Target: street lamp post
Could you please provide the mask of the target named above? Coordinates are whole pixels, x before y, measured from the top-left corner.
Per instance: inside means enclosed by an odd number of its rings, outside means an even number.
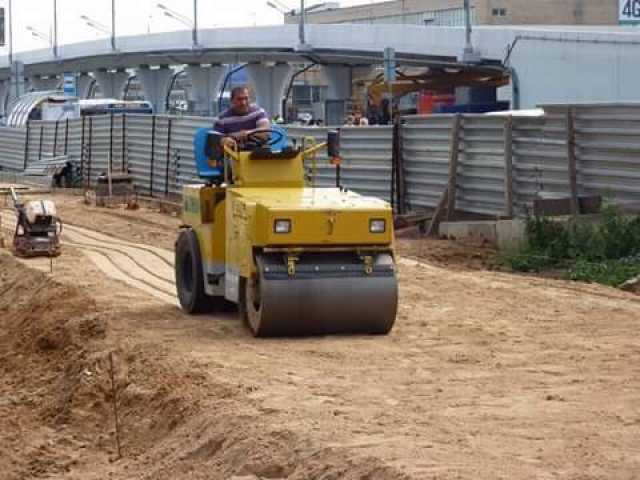
[[[300,6],[299,29],[299,41],[301,46],[302,46],[306,45],[305,38],[305,4],[304,0],[300,0]]]
[[[114,52],[116,49],[115,24],[115,11],[113,8],[113,2],[112,4],[112,27],[110,28],[91,18],[86,15],[81,15],[79,18],[85,21],[86,25],[93,29],[102,33],[109,34],[110,36],[111,47]]]
[[[116,17],[115,0],[112,0],[111,5],[111,47],[114,52],[116,49]]]
[[[110,43],[112,51],[116,51],[117,47],[116,42],[116,9],[115,0],[111,0],[111,26],[110,28],[94,20],[86,15],[80,15],[80,18],[85,21],[88,26],[96,30],[106,34],[110,34]]]
[[[52,46],[54,59],[58,57],[58,53],[57,30],[57,0],[53,0],[53,42],[52,40],[53,45]]]
[[[12,0],[9,0],[8,4],[9,36],[9,46],[8,44],[9,51],[8,55],[9,59],[9,66],[11,69],[11,67],[13,63],[13,59],[12,30],[13,27],[12,22]]]
[[[471,42],[471,32],[472,30],[471,23],[470,0],[464,0],[465,27],[465,47],[468,49],[472,49]]]
[[[479,63],[481,60],[481,58],[477,51],[474,49],[472,41],[472,32],[471,11],[470,0],[464,0],[465,26],[465,46],[463,50],[462,57],[462,61],[466,63]]]
[[[305,26],[306,21],[305,19],[306,13],[305,8],[305,4],[304,0],[300,0],[299,25],[298,24],[299,44],[298,49],[306,49],[310,47],[306,44]],[[266,4],[270,7],[278,11],[284,15],[288,15],[295,16],[295,10],[291,9],[284,4],[278,0],[270,1],[272,0],[267,0]]]
[[[193,0],[193,20],[171,9],[165,5],[161,3],[156,4],[156,7],[164,12],[164,15],[175,20],[192,29],[192,40],[194,48],[198,46],[198,37],[197,14],[197,0]]]
[[[193,45],[194,47],[198,45],[198,13],[197,0],[193,0],[193,32],[192,30]]]

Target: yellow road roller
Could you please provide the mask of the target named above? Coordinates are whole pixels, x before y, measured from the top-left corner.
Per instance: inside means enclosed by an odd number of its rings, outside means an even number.
[[[392,328],[396,317],[398,293],[394,253],[393,215],[389,204],[381,199],[366,197],[340,187],[320,188],[311,185],[305,161],[321,148],[328,148],[330,157],[339,159],[339,131],[329,132],[328,142],[307,147],[291,145],[283,129],[275,127],[267,131],[254,131],[244,149],[223,147],[222,134],[204,128],[196,133],[194,143],[197,172],[203,183],[183,186],[183,225],[175,246],[175,271],[177,292],[182,309],[190,314],[212,312],[227,308],[230,302],[237,304],[241,315],[255,336],[298,336],[336,334],[387,334]]]

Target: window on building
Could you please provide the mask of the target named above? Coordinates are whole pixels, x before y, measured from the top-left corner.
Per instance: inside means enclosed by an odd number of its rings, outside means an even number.
[[[506,8],[493,8],[492,11],[492,15],[495,16],[502,16],[500,17],[506,16],[507,11]]]
[[[321,86],[313,86],[312,89],[312,102],[315,103],[320,102],[324,100],[323,87]]]
[[[312,96],[311,87],[307,85],[294,85],[292,93],[293,101],[296,105],[307,105],[305,106],[311,105],[312,101]]]

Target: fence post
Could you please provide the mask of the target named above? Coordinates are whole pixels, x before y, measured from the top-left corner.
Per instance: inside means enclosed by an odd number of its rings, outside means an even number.
[[[165,197],[168,197],[169,191],[169,174],[171,147],[172,122],[172,120],[170,117],[168,118],[167,139],[166,162],[165,181]]]
[[[153,183],[154,167],[155,145],[156,120],[156,116],[152,115],[152,130],[150,160],[150,196],[153,197],[153,187],[154,187]]]
[[[122,173],[126,173],[128,169],[126,165],[128,163],[126,160],[126,115],[124,112],[122,115],[122,133],[121,137],[122,143],[122,150],[121,154],[122,160]]]
[[[86,117],[82,116],[81,127],[81,131],[80,154],[80,175],[82,179],[84,176],[84,169],[85,147],[85,121]]]
[[[87,188],[91,188],[91,178],[92,156],[92,139],[93,121],[93,117],[89,117],[89,140],[88,151],[87,182]]]
[[[575,216],[580,213],[579,208],[577,181],[577,170],[575,148],[576,143],[575,138],[574,109],[570,106],[567,111],[566,124],[566,134],[568,166],[568,170],[570,191],[570,200],[571,214]]]
[[[455,210],[456,204],[457,175],[459,155],[460,132],[462,123],[460,114],[456,114],[453,125],[450,142],[451,146],[449,164],[449,175],[447,191],[447,221],[451,218]]]
[[[112,111],[110,114],[109,125],[110,125],[109,138],[109,151],[108,155],[111,160],[110,162],[112,163],[113,155],[113,135],[114,115]]]
[[[65,130],[65,135],[64,152],[65,157],[68,153],[68,145],[69,125],[69,120],[67,117],[66,121]]]
[[[24,151],[24,169],[26,170],[28,163],[29,152],[30,130],[30,121],[28,120],[27,119],[26,126],[25,146]]]
[[[455,208],[455,200],[457,185],[457,176],[459,153],[459,142],[461,123],[461,114],[456,114],[453,120],[452,129],[450,137],[449,172],[448,183],[441,195],[440,199],[426,231],[426,236],[431,236],[436,233],[445,208],[447,209],[447,220],[450,219],[452,213]]]
[[[54,136],[53,149],[52,156],[55,157],[56,157],[57,148],[57,144],[59,125],[59,121],[57,120],[55,121]]]
[[[43,136],[44,128],[44,124],[41,124],[40,129],[39,147],[38,160],[40,161],[42,157]]]
[[[513,142],[513,117],[510,115],[505,118],[504,133],[504,150],[505,172],[505,215],[509,218],[513,218]]]
[[[405,198],[405,187],[404,168],[401,133],[402,129],[402,121],[400,115],[396,115],[394,119],[393,130],[392,149],[393,147],[392,156],[394,158],[395,172],[395,179],[396,183],[397,209],[399,214],[404,214],[406,209]]]

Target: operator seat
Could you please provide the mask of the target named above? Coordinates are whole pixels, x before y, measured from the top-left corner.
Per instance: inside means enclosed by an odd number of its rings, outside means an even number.
[[[224,180],[224,168],[221,162],[216,160],[219,156],[215,154],[214,149],[215,147],[214,136],[217,132],[208,128],[201,128],[196,131],[193,142],[194,146],[194,152],[197,175],[205,181],[215,184],[221,184]]]

